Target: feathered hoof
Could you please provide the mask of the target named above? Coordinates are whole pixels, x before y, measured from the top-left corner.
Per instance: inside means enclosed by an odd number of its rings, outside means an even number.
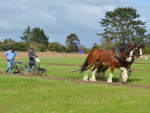
[[[88,77],[84,76],[86,77],[83,77],[84,82],[85,81],[88,81]]]
[[[112,83],[112,80],[107,79],[108,84],[109,83]]]
[[[96,80],[101,80],[101,76],[96,75]]]
[[[122,84],[126,84],[126,82],[122,82]]]
[[[107,79],[106,78],[102,78],[102,81],[107,81]]]
[[[89,81],[96,81],[96,79],[92,78],[90,78]]]

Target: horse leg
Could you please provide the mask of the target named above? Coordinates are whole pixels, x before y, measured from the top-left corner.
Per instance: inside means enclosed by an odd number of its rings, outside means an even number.
[[[102,81],[106,81],[107,79],[105,77],[105,73],[108,68],[109,67],[104,67],[106,68],[103,68]]]
[[[113,72],[115,68],[115,66],[113,64],[110,69],[110,74],[107,80],[108,83],[112,83]]]
[[[88,74],[91,67],[91,65],[88,65],[87,69],[86,74],[83,78],[84,81],[88,81]]]
[[[121,69],[120,77],[118,81],[121,83],[122,83],[122,71]]]
[[[96,81],[95,77],[95,73],[97,69],[97,66],[95,66],[92,71],[92,76],[89,81]]]
[[[119,68],[121,69],[121,75],[120,79],[122,78],[122,82],[121,79],[120,81],[124,84],[127,82],[128,77],[127,73],[127,69],[123,67]]]
[[[96,79],[99,80],[101,79],[101,75],[103,68],[103,66],[99,66],[97,72],[99,74],[96,75]]]
[[[131,68],[129,67],[127,68],[128,74],[128,80],[129,78],[132,73]]]

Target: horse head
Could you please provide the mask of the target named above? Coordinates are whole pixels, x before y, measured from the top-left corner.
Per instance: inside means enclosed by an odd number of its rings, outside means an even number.
[[[132,59],[134,51],[133,50],[133,45],[128,44],[128,45],[127,49],[125,49],[127,56],[126,60],[129,62],[130,62],[134,59]]]
[[[142,48],[140,44],[135,44],[134,48],[133,49],[134,53],[132,54],[135,56],[140,60],[142,59]]]

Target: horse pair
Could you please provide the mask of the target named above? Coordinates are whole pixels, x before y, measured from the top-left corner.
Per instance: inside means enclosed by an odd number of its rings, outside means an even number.
[[[123,83],[127,83],[126,82],[129,77],[131,73],[130,65],[134,62],[134,57],[137,56],[137,58],[141,60],[142,58],[142,49],[140,45],[141,44],[133,44],[133,45],[122,43],[124,44],[120,44],[116,47],[109,50],[95,49],[93,50],[89,53],[87,58],[82,66],[80,70],[80,74],[81,73],[85,70],[86,70],[86,74],[83,78],[83,80],[88,81],[88,75],[89,71],[92,66],[94,66],[93,70],[92,71],[92,76],[89,80],[92,81],[96,81],[95,77],[95,73],[98,68],[99,75],[98,73],[97,78],[99,77],[100,78],[103,80],[105,80],[105,74],[106,70],[110,67],[110,72],[109,76],[107,80],[107,82],[112,83],[112,79],[114,70],[116,68],[120,68],[121,70],[121,75],[119,80]],[[129,71],[129,75],[127,75],[127,70]],[[103,73],[102,78],[101,75],[102,71]]]

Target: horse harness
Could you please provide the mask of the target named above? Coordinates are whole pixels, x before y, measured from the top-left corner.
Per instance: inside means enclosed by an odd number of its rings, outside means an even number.
[[[126,61],[127,57],[133,57],[129,55],[128,56],[129,52],[133,49],[132,45],[130,49],[126,51],[127,55],[122,54],[117,46],[113,48],[115,53],[115,56],[118,61],[122,63],[122,62]],[[124,56],[122,59],[121,55]]]

